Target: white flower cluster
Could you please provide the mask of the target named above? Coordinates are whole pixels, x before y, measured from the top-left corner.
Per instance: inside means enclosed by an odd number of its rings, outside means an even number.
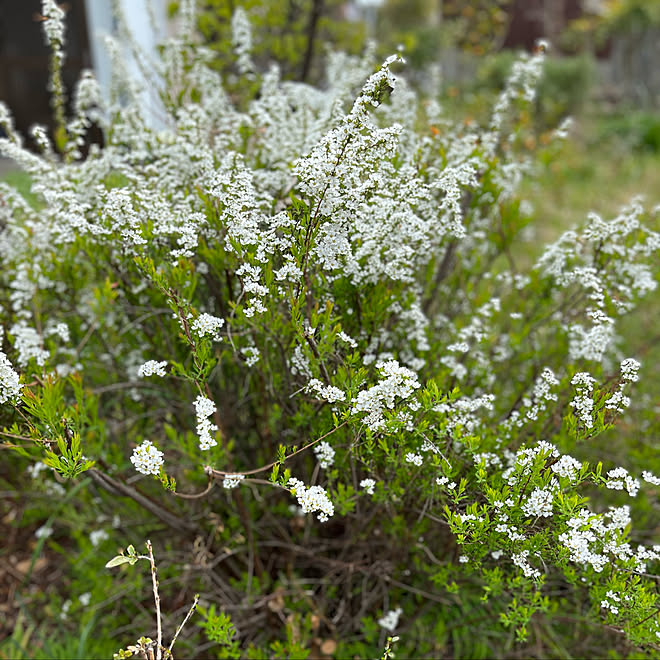
[[[225,474],[222,484],[225,489],[233,489],[239,486],[242,480],[245,478],[245,474]]]
[[[142,444],[135,448],[130,459],[137,471],[146,475],[158,475],[163,464],[163,452],[159,451],[150,440],[145,440]]]
[[[397,360],[391,360],[386,362],[379,362],[376,366],[384,380],[366,390],[359,392],[355,400],[351,413],[365,412],[369,414],[364,418],[364,422],[371,430],[376,431],[382,429],[385,423],[383,412],[385,408],[393,409],[397,398],[406,399],[421,386],[414,371],[400,366]]]
[[[569,455],[564,455],[551,465],[551,469],[557,476],[567,478],[571,481],[574,481],[577,477],[582,467],[581,463]]]
[[[627,383],[638,381],[639,377],[638,372],[641,365],[637,360],[630,358],[622,361],[620,366],[621,370],[621,381],[617,389],[607,401],[605,405],[606,409],[615,411],[621,415],[629,407],[631,402],[629,397],[624,394]]]
[[[99,109],[103,105],[101,89],[92,72],[88,70],[83,70],[75,89],[73,102],[74,110],[74,116],[67,126],[67,132],[70,137],[70,141],[66,149],[74,159],[82,158],[81,150],[85,141],[85,133],[93,122],[105,128],[105,119]],[[48,136],[44,135],[45,140],[48,141]],[[49,144],[46,149],[50,148]]]
[[[536,488],[527,499],[522,506],[523,512],[530,516],[539,517],[551,517],[553,513],[553,499],[554,493],[559,484],[552,484],[545,488]]]
[[[646,482],[651,484],[653,485],[660,486],[660,478],[655,476],[651,472],[647,471],[643,471],[642,473],[642,477]]]
[[[487,469],[492,466],[497,467],[502,467],[502,460],[500,456],[492,452],[484,452],[480,453],[475,453],[473,456],[473,460],[476,466],[483,464],[483,467]]]
[[[513,563],[521,569],[526,577],[540,578],[541,574],[539,570],[534,568],[530,565],[528,560],[529,550],[524,550],[519,553],[514,553],[511,557]]]
[[[340,339],[351,347],[353,348],[357,348],[358,344],[357,343],[354,339],[344,332],[340,331],[337,336]]]
[[[199,394],[194,403],[197,421],[197,433],[199,437],[200,449],[207,450],[217,445],[217,442],[211,433],[217,431],[218,427],[210,421],[209,417],[215,413],[217,409],[213,401]]]
[[[315,391],[319,398],[331,403],[339,401],[344,401],[346,398],[345,392],[335,386],[325,385],[318,379],[311,379],[306,387],[306,392]]]
[[[248,303],[243,310],[246,317],[251,318],[256,314],[265,313],[267,309],[262,300],[264,296],[268,293],[268,289],[259,281],[262,275],[262,267],[245,263],[236,271],[236,275],[242,278],[244,292],[253,294],[252,298],[248,299]]]
[[[574,409],[578,418],[587,429],[593,428],[593,408],[594,404],[592,395],[595,379],[585,372],[578,372],[572,377],[571,384],[575,386],[577,393],[570,404]]]
[[[221,341],[222,338],[218,331],[223,327],[225,320],[207,313],[202,313],[192,322],[191,327],[192,331],[196,333],[199,338],[209,335],[216,341]]]
[[[435,481],[438,486],[442,487],[446,487],[450,490],[454,490],[456,487],[456,483],[452,481],[446,476],[437,477]]]
[[[615,327],[614,320],[598,310],[594,310],[590,315],[594,323],[591,327],[586,329],[580,324],[571,324],[569,328],[569,355],[572,360],[586,359],[600,362],[612,344],[615,336]]]
[[[322,487],[317,485],[307,488],[301,480],[291,477],[286,485],[296,497],[303,513],[313,513],[317,512],[317,517],[320,522],[326,522],[330,517],[334,515],[334,507],[326,492]]]
[[[621,378],[628,382],[637,382],[639,379],[639,374],[638,374],[641,364],[636,360],[632,358],[627,358],[622,361],[620,365],[621,373]]]
[[[246,12],[243,7],[239,6],[234,8],[231,21],[232,37],[232,45],[237,58],[236,64],[240,74],[245,74],[253,72],[254,68],[250,55],[252,48],[252,38],[250,22]]]
[[[656,288],[657,283],[649,264],[645,262],[660,246],[657,233],[649,232],[645,241],[632,240],[644,228],[640,220],[644,210],[638,199],[623,208],[617,217],[607,222],[594,213],[589,214],[589,223],[580,235],[574,231],[565,232],[558,241],[548,247],[536,266],[543,274],[553,279],[560,288],[581,288],[593,307],[584,311],[593,322],[590,328],[563,318],[562,326],[569,332],[569,356],[571,360],[584,359],[601,362],[613,346],[615,335],[615,322],[606,301],[613,303],[615,313],[620,315],[633,308],[636,298]],[[600,252],[607,255],[606,264],[596,265],[597,261],[593,255]]]
[[[510,452],[504,452],[509,466],[503,473],[502,477],[512,486],[516,484],[520,477],[529,473],[536,460],[539,455],[543,455],[547,458],[559,458],[559,451],[554,445],[546,441],[539,441],[533,448],[522,447],[514,454]]]
[[[608,471],[607,475],[608,479],[606,483],[606,487],[613,490],[621,490],[625,489],[631,497],[635,497],[640,487],[640,482],[631,476],[626,469],[622,467],[619,467]]]
[[[636,572],[643,573],[647,571],[647,562],[660,560],[660,546],[646,547],[640,544],[634,551],[629,543],[621,541],[621,533],[630,523],[630,508],[628,506],[612,507],[606,514],[596,514],[585,508],[567,522],[567,531],[559,535],[559,540],[569,551],[571,561],[591,565],[596,572],[601,572],[610,560],[610,557],[623,561],[632,561]],[[605,521],[609,518],[610,522]]]
[[[621,597],[611,590],[608,590],[606,594],[606,599],[600,602],[603,609],[609,609],[612,614],[618,614],[619,610],[618,605],[621,601]]]
[[[58,323],[49,330],[47,334],[52,335],[56,335],[60,337],[64,342],[68,342],[70,339],[70,331],[68,325],[65,323],[62,322]]]
[[[494,395],[490,394],[484,394],[474,398],[462,397],[450,403],[441,403],[434,406],[434,411],[447,415],[446,425],[449,434],[455,429],[460,427],[467,433],[474,433],[478,428],[482,421],[477,413],[480,409],[493,410]]]
[[[323,441],[314,446],[314,452],[321,468],[326,469],[332,466],[334,462],[335,451],[327,441]]]
[[[259,360],[260,356],[260,350],[255,346],[249,346],[241,348],[241,353],[244,357],[247,366],[250,367],[254,366]]]
[[[97,529],[99,530],[94,530],[89,534],[89,538],[91,543],[93,547],[98,547],[101,543],[109,538],[108,532],[104,529]]]
[[[378,625],[384,629],[390,632],[394,631],[398,625],[400,617],[403,611],[399,606],[395,610],[390,610],[378,619]]]
[[[559,382],[550,368],[545,367],[536,382],[534,388],[534,398],[538,401],[557,401],[559,396],[551,391],[551,387],[559,385]]]
[[[491,129],[495,132],[499,132],[510,108],[517,97],[522,97],[525,101],[530,102],[535,98],[537,85],[541,75],[547,43],[539,40],[535,53],[531,56],[527,56],[516,61],[513,66],[508,78],[507,82],[496,103],[491,121]]]
[[[376,483],[374,479],[368,478],[364,478],[366,479],[361,480],[359,485],[370,495],[374,495],[374,490]]]
[[[419,467],[423,464],[423,457],[419,454],[414,453],[412,452],[408,452],[405,457],[406,462],[411,463]]]
[[[45,362],[50,356],[49,352],[43,348],[43,343],[41,335],[33,328],[28,326],[25,321],[22,320],[12,326],[9,332],[14,338],[14,347],[18,353],[17,362],[20,367],[26,367],[31,359],[34,359],[39,366],[44,366]]]
[[[555,376],[551,369],[545,367],[537,379],[533,388],[531,397],[523,397],[521,410],[516,412],[516,425],[519,429],[527,422],[532,422],[537,420],[540,414],[546,411],[548,407],[548,402],[556,402],[558,399],[558,395],[552,391],[552,388],[559,385],[559,381]]]
[[[138,377],[148,377],[154,375],[165,377],[166,375],[165,367],[168,365],[167,361],[161,361],[149,360],[141,365],[138,369]]]
[[[596,572],[601,572],[609,560],[606,556],[598,552],[594,552],[591,546],[598,541],[598,536],[589,523],[588,514],[582,512],[579,516],[571,519],[566,523],[570,531],[560,534],[558,538],[561,543],[569,550],[571,560],[583,564],[590,564]]]
[[[0,404],[14,400],[18,397],[23,386],[19,381],[19,374],[13,368],[10,362],[4,352],[0,351]]]
[[[60,48],[64,45],[65,19],[65,11],[57,4],[55,0],[42,0],[42,7],[41,11],[44,17],[44,28],[48,43]]]

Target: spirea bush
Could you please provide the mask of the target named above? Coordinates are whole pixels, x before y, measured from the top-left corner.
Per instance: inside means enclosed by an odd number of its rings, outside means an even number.
[[[2,105],[0,151],[20,164],[31,177],[34,204],[3,183],[0,192],[1,319],[0,390],[2,437],[24,484],[48,496],[39,540],[70,561],[69,576],[49,598],[50,612],[81,611],[61,625],[76,640],[81,619],[126,647],[118,655],[170,657],[172,637],[190,656],[243,657],[488,657],[581,655],[573,630],[590,639],[591,652],[633,648],[652,657],[660,647],[657,526],[658,454],[648,451],[645,470],[612,460],[603,441],[622,420],[635,424],[628,408],[648,367],[629,353],[616,324],[657,288],[660,235],[650,229],[657,216],[636,200],[610,220],[592,214],[581,227],[565,232],[535,259],[521,252],[519,234],[536,218],[517,190],[535,161],[524,145],[544,50],[516,61],[486,126],[446,121],[436,100],[421,102],[404,80],[405,65],[395,55],[376,68],[371,56],[329,55],[324,89],[281,80],[276,67],[257,76],[258,92],[249,98],[229,97],[206,49],[195,45],[193,5],[187,3],[179,34],[164,45],[153,72],[163,111],[156,121],[144,115],[142,90],[125,72],[116,43],[107,43],[115,59],[110,100],[104,103],[93,75],[84,73],[73,97],[73,116],[66,120],[58,73],[64,40],[62,11],[50,0],[43,0],[44,27],[53,51],[53,105],[63,118],[59,151],[37,126],[38,156],[26,149]],[[90,123],[101,125],[105,144],[80,155]],[[161,562],[160,594],[151,542],[146,556],[136,553],[149,537]],[[197,591],[200,611],[178,629]],[[153,581],[135,565],[141,557],[150,561]]]

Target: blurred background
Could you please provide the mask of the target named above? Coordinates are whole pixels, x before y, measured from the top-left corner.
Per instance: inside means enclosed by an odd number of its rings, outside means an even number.
[[[539,38],[552,44],[540,106],[548,122],[582,111],[589,102],[612,114],[644,110],[652,115],[660,101],[660,0],[351,0],[209,0],[199,2],[198,30],[203,40],[218,53],[218,67],[231,48],[231,16],[234,6],[244,6],[252,23],[255,60],[265,68],[275,60],[286,78],[322,84],[323,56],[328,48],[361,53],[368,38],[377,42],[379,54],[402,49],[408,62],[408,75],[424,88],[429,76],[441,76],[442,93],[469,103],[480,94],[498,89],[503,84],[515,50],[531,51]],[[33,123],[49,125],[48,54],[41,31],[41,0],[1,0],[0,5],[0,96],[12,109],[18,127],[25,133]],[[102,85],[107,85],[110,65],[102,45],[102,34],[116,34],[119,26],[113,15],[113,4],[122,8],[130,31],[147,54],[168,36],[168,19],[176,16],[177,3],[166,0],[67,0],[60,5],[67,13],[65,81],[70,90],[84,68],[93,68]],[[660,145],[660,126],[645,136],[637,136],[650,147]],[[648,115],[641,123],[653,123]]]
[[[550,131],[569,115],[575,120],[570,139],[562,155],[540,163],[541,189],[547,192],[535,200],[538,211],[550,216],[546,225],[564,226],[583,219],[589,209],[612,212],[634,194],[643,192],[656,204],[660,197],[660,0],[330,0],[197,0],[197,37],[216,53],[216,63],[232,93],[239,96],[230,17],[237,6],[245,8],[252,27],[252,55],[259,74],[276,62],[284,78],[323,85],[325,55],[329,49],[361,54],[369,42],[376,43],[373,63],[399,49],[406,58],[405,76],[423,95],[437,97],[448,117],[462,121],[486,121],[495,96],[502,88],[519,51],[531,52],[540,38],[551,44],[532,118],[538,144],[548,142]],[[67,0],[59,5],[65,10],[67,27],[64,78],[69,100],[81,70],[91,68],[107,91],[112,67],[102,42],[106,33],[122,41],[125,27],[141,47],[143,59],[156,54],[157,45],[174,32],[181,4],[167,0]],[[31,125],[38,124],[53,129],[48,87],[49,55],[42,32],[41,0],[0,0],[0,99],[8,105],[29,146]],[[0,161],[0,175],[10,179],[17,176],[11,163]],[[126,24],[116,19],[115,8],[121,8]],[[98,130],[89,139],[103,142]],[[129,59],[138,78],[140,66]]]

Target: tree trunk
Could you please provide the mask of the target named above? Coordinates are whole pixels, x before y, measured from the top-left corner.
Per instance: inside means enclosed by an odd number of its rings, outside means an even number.
[[[305,55],[303,61],[300,79],[302,82],[306,82],[310,71],[312,62],[318,21],[323,12],[324,0],[313,0],[307,31],[307,43]]]

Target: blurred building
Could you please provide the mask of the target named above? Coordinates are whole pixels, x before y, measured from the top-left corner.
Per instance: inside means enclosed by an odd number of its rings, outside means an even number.
[[[24,135],[32,124],[50,125],[51,119],[50,98],[48,90],[49,51],[46,45],[41,25],[41,0],[0,0],[0,99],[8,105],[14,116],[15,124]],[[63,78],[67,88],[72,89],[82,69],[92,67],[84,0],[70,0],[66,3],[67,15],[67,56],[64,63]]]
[[[510,19],[509,28],[503,44],[504,48],[531,50],[538,39],[543,38],[554,44],[558,44],[560,35],[571,21],[577,18],[582,14],[584,6],[584,0],[515,0],[510,10]]]
[[[18,129],[27,137],[29,128],[36,123],[51,127],[52,114],[48,89],[49,53],[42,30],[41,0],[0,0],[0,99],[9,106]],[[103,35],[118,36],[118,25],[112,10],[113,0],[62,0],[60,7],[66,11],[66,40],[63,76],[69,99],[83,69],[93,69],[104,94],[108,93],[111,76],[111,63],[103,42]],[[129,30],[147,58],[154,54],[158,43],[167,37],[166,0],[119,0]],[[145,112],[157,117],[157,99],[152,95],[145,95],[144,104]],[[137,79],[141,76],[140,67],[125,44],[128,65]]]

